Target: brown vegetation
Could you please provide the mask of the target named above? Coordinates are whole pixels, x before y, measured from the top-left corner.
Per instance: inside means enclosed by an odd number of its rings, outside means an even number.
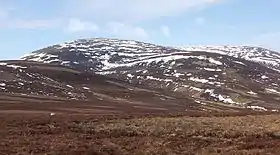
[[[262,115],[232,116],[216,117],[218,116],[200,117],[178,116],[170,116],[166,117],[156,116],[123,117],[119,116],[99,116],[76,114],[57,114],[51,117],[49,113],[45,114],[27,113],[23,114],[0,114],[1,125],[0,132],[0,154],[76,154],[125,155],[139,155],[152,154],[156,155],[177,154],[278,154],[280,142],[277,135],[280,130],[279,114]]]

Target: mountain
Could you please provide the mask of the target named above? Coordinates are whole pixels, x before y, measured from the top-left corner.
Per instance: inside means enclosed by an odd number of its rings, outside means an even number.
[[[109,78],[121,81],[129,86],[159,92],[173,96],[177,100],[183,100],[187,105],[195,103],[199,105],[200,109],[209,109],[213,106],[219,106],[242,109],[246,108],[265,111],[279,109],[280,95],[280,76],[279,71],[280,54],[263,48],[244,46],[224,46],[186,47],[182,48],[168,47],[135,41],[129,40],[124,40],[100,38],[83,39],[56,45],[41,49],[21,58],[25,61],[30,61],[69,67],[80,72],[84,72],[101,75],[105,78]]]

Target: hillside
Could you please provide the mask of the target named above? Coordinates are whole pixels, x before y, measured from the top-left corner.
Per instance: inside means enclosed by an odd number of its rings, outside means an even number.
[[[81,106],[87,105],[89,108],[93,108],[96,112],[105,114],[122,113],[141,113],[176,112],[185,111],[187,107],[190,110],[196,110],[201,111],[202,107],[191,99],[177,99],[176,94],[168,94],[164,92],[136,87],[125,82],[112,78],[101,75],[98,75],[61,66],[56,65],[25,61],[2,61],[0,64],[0,86],[1,108],[0,112],[5,112],[5,109],[9,109],[11,106],[16,108],[16,105],[20,105],[24,107],[25,104],[31,106],[35,110],[41,109],[42,111],[46,111],[39,107],[47,107],[56,111],[56,106],[60,104],[59,108],[66,103],[71,103],[73,106],[77,104]],[[52,103],[58,103],[53,107],[49,107]],[[183,102],[188,102],[187,105]]]
[[[255,110],[268,111],[276,111],[279,109],[280,93],[280,75],[278,71],[280,54],[263,48],[246,46],[234,47],[223,46],[219,47],[198,47],[180,48],[166,47],[152,44],[129,40],[124,40],[100,38],[84,39],[48,47],[31,53],[21,58],[24,60],[40,62],[47,64],[52,64],[66,66],[79,71],[97,74],[125,82],[129,85],[146,89],[152,91],[157,91],[166,93],[172,95],[177,99],[182,96],[187,99],[185,104],[192,104],[192,100],[203,107],[220,106],[224,106],[232,108],[247,108]]]

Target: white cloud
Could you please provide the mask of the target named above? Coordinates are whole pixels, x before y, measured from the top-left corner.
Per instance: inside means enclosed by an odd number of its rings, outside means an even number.
[[[36,19],[21,19],[13,16],[14,10],[16,13],[16,9],[14,7],[8,6],[10,7],[5,6],[2,4],[0,4],[0,28],[4,28],[21,29],[37,29],[48,28],[52,28],[59,25],[58,21],[60,20]]]
[[[0,6],[0,20],[3,19],[7,18],[9,16],[10,12],[14,10],[15,9],[9,6],[5,6],[5,5],[1,3]]]
[[[169,27],[165,25],[161,26],[161,31],[164,36],[169,37],[171,35]]]
[[[9,19],[2,20],[2,23],[0,20],[0,26],[1,28],[18,29],[37,29],[35,30],[42,29],[55,29],[53,28],[66,30],[72,32],[93,31],[97,31],[100,29],[99,28],[96,24],[92,23],[94,22],[82,21],[78,19],[71,19],[67,20],[57,19],[19,19],[7,18]]]
[[[10,1],[5,1],[1,2],[1,0],[0,1],[0,28],[17,29],[42,29],[53,28],[59,26],[60,22],[60,20],[54,19],[40,19],[28,18],[22,19],[24,18],[19,18],[18,15],[20,13],[25,14],[25,9],[24,12],[22,12],[17,8],[15,4]]]
[[[105,31],[106,31],[107,34],[112,35],[116,37],[124,38],[129,39],[139,39],[143,40],[148,39],[149,36],[147,32],[141,27],[127,24],[119,22],[109,22],[106,27],[107,27]]]
[[[84,0],[81,2],[72,0],[70,7],[68,6],[65,10],[76,10],[72,12],[67,11],[70,13],[70,16],[78,15],[87,16],[91,18],[97,18],[106,20],[129,21],[136,21],[152,19],[159,18],[165,16],[176,16],[186,12],[192,9],[199,8],[204,8],[211,5],[219,2],[223,0],[132,0]]]
[[[102,23],[106,23],[109,21],[120,21],[127,24],[121,26],[120,23],[108,24],[113,25],[118,27],[118,34],[124,36],[137,36],[143,38],[147,38],[148,36],[147,32],[142,27],[132,26],[143,20],[155,19],[166,16],[176,16],[196,8],[203,8],[224,0],[132,0],[83,0],[79,1],[75,0],[70,0],[63,2],[60,9],[61,11],[58,15],[62,20],[52,20],[53,16],[48,19],[35,19],[29,18],[25,20],[9,14],[15,8],[8,7],[4,7],[4,5],[1,1],[0,8],[0,27],[28,29],[57,28],[66,29],[71,32],[92,31],[97,31],[101,28],[98,26]],[[170,29],[164,25],[161,30],[165,36],[170,36]],[[16,10],[17,14],[23,10]],[[35,10],[28,10],[29,13]],[[128,34],[133,31],[135,34]],[[33,12],[34,14],[39,12]]]
[[[6,18],[8,16],[8,12],[5,10],[1,10],[1,7],[0,9],[0,19]]]
[[[206,21],[205,18],[201,17],[197,17],[195,20],[195,23],[199,25],[201,25],[205,24]]]
[[[78,19],[70,19],[67,27],[67,30],[71,32],[75,32],[88,31],[98,31],[99,29],[99,28],[95,23],[86,21],[82,21]]]
[[[259,46],[272,49],[274,50],[278,50],[280,53],[280,31],[278,32],[271,32],[265,33],[258,35],[252,39],[251,44],[258,46]]]
[[[58,21],[56,20],[13,20],[15,21],[10,21],[8,25],[11,28],[29,29],[40,29],[53,28],[57,26],[58,26]]]
[[[55,28],[59,26],[59,21],[57,20],[45,20],[39,19],[41,20],[33,19],[24,20],[20,19],[4,19],[6,20],[2,20],[2,25],[0,21],[0,27],[4,28],[19,29],[44,29]]]
[[[201,9],[217,3],[224,0],[132,0],[83,0],[79,1],[75,0],[68,0],[67,2],[63,0],[63,5],[60,5],[61,12],[58,13],[59,20],[52,20],[57,17],[51,17],[48,19],[36,19],[32,18],[22,19],[15,16],[10,16],[6,10],[0,8],[0,17],[9,17],[4,20],[0,20],[0,28],[29,29],[48,29],[55,28],[72,32],[80,33],[83,32],[97,32],[101,34],[130,39],[138,39],[145,40],[153,36],[152,31],[148,31],[142,27],[140,22],[148,20],[152,20],[167,16],[177,16],[197,8]],[[171,36],[170,28],[164,25],[160,27],[160,32],[167,37]],[[29,13],[37,14],[41,12],[32,12],[35,10],[28,10]],[[16,10],[17,14],[23,10]],[[109,21],[122,21],[120,22],[107,22]]]

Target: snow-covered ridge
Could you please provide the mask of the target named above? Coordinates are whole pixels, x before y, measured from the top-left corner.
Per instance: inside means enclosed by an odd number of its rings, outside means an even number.
[[[140,59],[145,60],[158,56],[165,56],[169,53],[176,54],[199,51],[203,52],[216,53],[255,62],[259,63],[268,67],[275,70],[280,71],[280,53],[263,48],[259,47],[243,46],[197,46],[175,47],[166,46],[158,45],[136,41],[130,40],[111,39],[105,38],[94,38],[92,39],[84,39],[76,40],[71,42],[67,42],[49,47],[55,49],[55,51],[60,52],[67,50],[70,52],[81,52],[87,57],[93,59],[98,59],[101,63],[100,70],[103,63],[104,69],[121,64],[134,63]],[[68,64],[72,62],[65,61],[61,62],[61,61],[56,54],[48,53],[43,52],[43,50],[39,50],[24,56],[23,55],[22,59],[27,59],[40,62],[49,63],[55,62],[59,63]],[[121,60],[116,62],[115,64],[108,62],[111,58],[117,56],[126,57]],[[240,60],[238,63],[245,65]],[[158,61],[158,59],[150,60],[153,61]]]
[[[130,67],[140,65],[147,66],[153,63],[173,63],[177,60],[184,59],[193,59],[206,60],[215,65],[223,65],[219,60],[213,58],[209,58],[204,55],[199,56],[193,55],[185,55],[190,53],[184,50],[177,50],[173,48],[135,41],[129,40],[122,40],[112,39],[96,38],[98,39],[82,40],[78,40],[61,44],[56,45],[40,50],[34,52],[28,55],[26,55],[21,59],[46,63],[57,63],[63,65],[72,65],[70,64],[78,65],[81,63],[92,63],[96,62],[96,66],[91,70],[98,71],[102,71],[122,67]],[[72,53],[73,57],[81,54],[83,57],[83,61],[78,62],[74,60],[70,61],[68,60],[70,59],[64,60],[61,55],[66,51],[70,56]],[[52,49],[49,51],[47,50]]]
[[[241,46],[191,46],[187,47],[178,47],[177,49],[185,50],[190,51],[200,51],[214,53],[231,56],[237,58],[245,59],[246,60],[255,62],[260,63],[272,69],[279,70],[280,68],[280,53],[263,48],[259,47]]]

